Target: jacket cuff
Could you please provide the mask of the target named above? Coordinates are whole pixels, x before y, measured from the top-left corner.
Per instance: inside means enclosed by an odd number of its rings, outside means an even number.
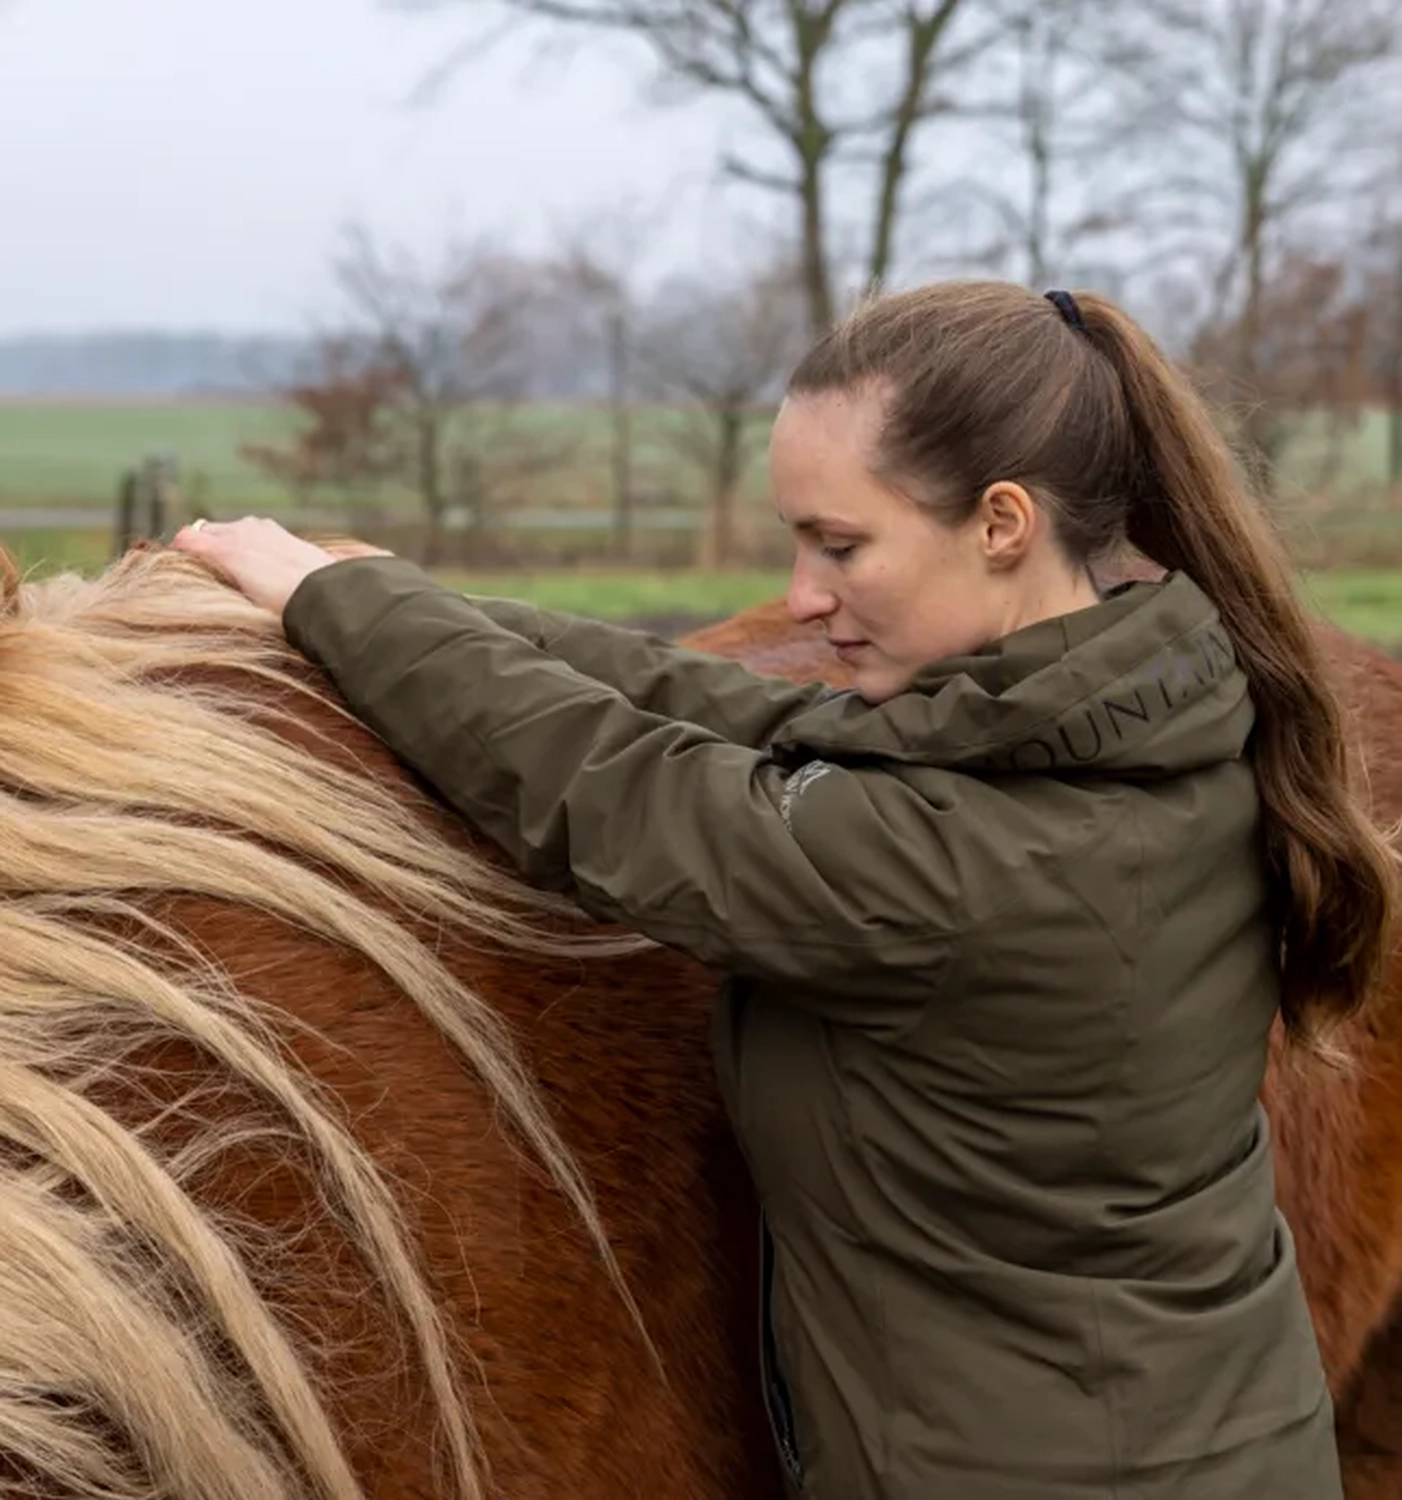
[[[373,627],[389,608],[402,599],[442,587],[416,564],[397,556],[341,559],[308,575],[294,591],[283,610],[283,630],[291,646],[323,667],[330,667],[347,646]]]

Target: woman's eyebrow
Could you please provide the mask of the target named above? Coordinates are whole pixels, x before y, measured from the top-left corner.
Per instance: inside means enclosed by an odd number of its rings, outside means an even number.
[[[821,531],[840,532],[856,535],[862,532],[863,528],[856,523],[838,517],[812,514],[794,519],[788,523],[791,529],[797,532],[810,533]]]

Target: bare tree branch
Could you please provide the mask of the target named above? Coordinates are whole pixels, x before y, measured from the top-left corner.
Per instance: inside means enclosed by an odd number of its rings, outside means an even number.
[[[508,14],[497,27],[486,30],[483,34],[469,36],[459,43],[418,82],[410,94],[408,102],[414,107],[434,104],[463,71],[487,57],[507,38],[519,30],[520,17]],[[421,8],[412,5],[412,0],[404,8]]]
[[[722,567],[733,558],[736,501],[745,471],[764,427],[756,417],[779,398],[786,375],[803,348],[807,320],[791,258],[784,258],[740,280],[684,280],[665,287],[653,307],[641,353],[652,394],[677,410],[665,436],[676,453],[703,471],[711,499],[707,532],[708,560]]]
[[[384,415],[395,433],[398,477],[420,497],[428,523],[426,561],[434,561],[450,512],[460,509],[479,521],[485,510],[488,476],[496,483],[507,477],[489,451],[488,437],[501,446],[509,414],[528,392],[524,317],[540,291],[540,269],[484,245],[451,247],[438,264],[426,266],[405,251],[384,249],[363,229],[351,228],[335,265],[336,279],[346,305],[346,333],[366,366],[387,378]]]
[[[649,47],[664,76],[699,90],[728,95],[744,104],[789,165],[783,170],[731,156],[724,165],[735,180],[791,197],[796,209],[810,325],[819,330],[832,322],[842,264],[831,242],[836,174],[843,173],[843,200],[868,204],[858,280],[866,287],[886,280],[894,262],[906,190],[926,128],[954,107],[963,73],[983,54],[1002,28],[1002,0],[499,0],[509,13],[570,27],[608,30],[637,37]],[[387,0],[405,10],[438,9],[467,0]],[[846,191],[852,173],[864,172],[864,184]]]
[[[1215,266],[1208,281],[1213,316],[1231,320],[1235,339],[1234,375],[1248,394],[1260,390],[1268,288],[1288,262],[1298,265],[1297,230],[1334,204],[1356,200],[1372,178],[1371,162],[1382,143],[1381,117],[1371,92],[1394,82],[1402,19],[1393,0],[1161,0],[1132,18],[1121,18],[1117,47],[1126,111],[1154,119],[1160,142],[1147,167],[1154,197],[1176,216],[1190,208],[1200,213],[1205,232],[1195,252],[1200,261]],[[1156,168],[1166,155],[1193,165],[1165,174]],[[1256,444],[1263,457],[1268,448],[1264,408]]]
[[[1102,254],[1131,255],[1126,232],[1141,222],[1138,197],[1124,190],[1125,149],[1130,133],[1109,79],[1118,64],[1107,57],[1107,20],[1126,0],[994,0],[994,41],[981,66],[966,83],[957,107],[961,117],[980,126],[988,154],[976,172],[964,171],[923,199],[916,210],[926,217],[955,205],[968,221],[968,243],[953,265],[979,264],[1041,286],[1055,276],[1071,279],[1099,242]]]
[[[800,189],[800,181],[793,176],[771,171],[748,164],[732,153],[728,153],[722,157],[722,169],[736,180],[786,195],[795,195]]]

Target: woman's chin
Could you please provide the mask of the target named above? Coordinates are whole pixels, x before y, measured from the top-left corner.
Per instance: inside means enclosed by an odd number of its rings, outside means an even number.
[[[908,679],[887,664],[867,663],[856,667],[852,674],[851,685],[860,697],[874,707],[898,695],[908,684]]]

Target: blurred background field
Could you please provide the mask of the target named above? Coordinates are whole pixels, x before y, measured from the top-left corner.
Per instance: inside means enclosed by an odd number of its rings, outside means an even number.
[[[688,567],[664,569],[612,568],[597,566],[535,569],[517,567],[476,570],[448,567],[437,571],[442,581],[465,592],[521,598],[549,609],[629,623],[672,635],[783,595],[788,576],[782,568],[708,570]],[[1302,595],[1318,615],[1396,654],[1402,655],[1402,568],[1329,568],[1302,572]],[[70,569],[91,573],[103,567],[111,553],[109,530],[22,531],[6,537],[0,519],[0,539],[34,577]]]
[[[102,567],[120,547],[197,517],[273,514],[306,533],[356,535],[417,559],[457,586],[677,631],[779,594],[789,547],[767,493],[765,437],[795,360],[866,291],[961,275],[1104,292],[1126,305],[1208,395],[1321,614],[1391,650],[1402,650],[1402,54],[1402,13],[1391,0],[1186,0],[1167,8],[1132,0],[846,0],[814,31],[808,6],[747,7],[738,30],[733,0],[650,6],[510,0],[303,0],[290,11],[263,0],[188,15],[172,52],[165,0],[69,0],[71,25],[43,6],[0,7],[0,121],[32,145],[33,167],[6,179],[8,276],[0,280],[0,541],[33,573]],[[317,88],[309,91],[295,59],[315,55]]]
[[[767,411],[750,414],[754,433],[738,489],[733,547],[741,555],[724,566],[700,566],[706,510],[704,483],[668,450],[669,428],[680,414],[651,408],[633,414],[631,482],[653,498],[651,509],[634,508],[631,551],[652,554],[654,565],[613,560],[609,412],[600,404],[537,403],[512,416],[529,433],[568,438],[568,460],[482,526],[447,532],[436,569],[446,581],[469,592],[508,594],[552,608],[679,632],[783,593],[785,539],[771,512],[762,460]],[[230,518],[249,512],[273,514],[305,529],[366,535],[414,555],[422,544],[413,492],[382,485],[372,500],[305,510],[297,494],[246,457],[248,450],[293,440],[301,419],[287,406],[264,400],[26,400],[0,402],[0,539],[30,573],[101,569],[114,550],[114,486],[133,454],[174,458],[179,482],[177,511],[164,518],[167,534],[187,513]],[[1281,455],[1275,512],[1302,563],[1306,596],[1323,616],[1388,649],[1402,651],[1402,511],[1385,482],[1390,434],[1388,413],[1369,408],[1343,424],[1306,423]]]
[[[170,454],[177,459],[187,497],[224,515],[255,511],[286,512],[295,502],[288,483],[255,463],[248,452],[292,443],[308,423],[294,407],[273,400],[0,398],[0,516],[17,509],[52,507],[107,509],[120,471],[145,455]],[[1307,497],[1327,491],[1320,514],[1328,525],[1378,530],[1381,545],[1393,523],[1362,502],[1388,485],[1392,417],[1381,407],[1365,406],[1329,424],[1306,413],[1282,444],[1275,482],[1285,507],[1311,512]],[[563,450],[543,473],[531,475],[529,512],[555,508],[597,514],[611,487],[610,415],[601,402],[532,402],[513,405],[509,420],[526,442],[553,443]],[[631,481],[655,504],[701,509],[706,504],[705,478],[675,452],[686,413],[640,404],[632,409],[630,440]],[[761,406],[747,416],[747,445],[739,481],[750,504],[764,501],[763,443],[771,408]],[[393,508],[414,509],[413,487],[385,482],[375,492]]]

